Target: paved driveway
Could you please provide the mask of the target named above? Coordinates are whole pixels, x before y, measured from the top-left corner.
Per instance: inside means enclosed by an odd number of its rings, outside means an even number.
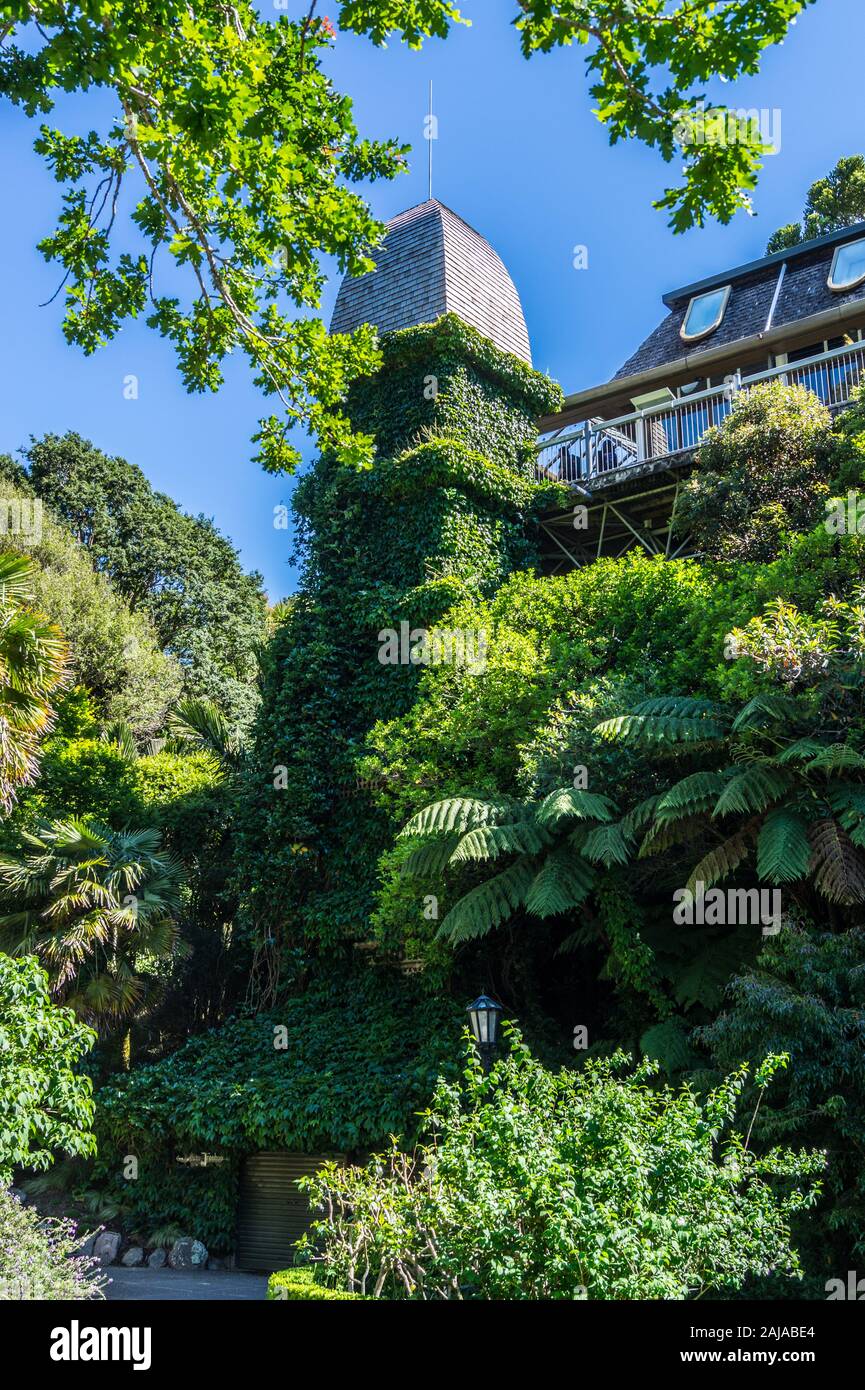
[[[264,1300],[268,1276],[236,1272],[153,1270],[146,1268],[127,1268],[112,1265],[106,1272],[111,1281],[105,1291],[108,1301],[130,1300],[135,1301],[179,1300],[184,1301],[217,1300]]]

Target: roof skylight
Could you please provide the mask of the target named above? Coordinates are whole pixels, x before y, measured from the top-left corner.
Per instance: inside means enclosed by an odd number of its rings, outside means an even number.
[[[691,298],[679,335],[686,341],[693,341],[703,337],[717,329],[723,318],[732,287],[727,285]]]
[[[835,292],[852,289],[865,281],[865,238],[837,246],[828,280],[828,287]]]

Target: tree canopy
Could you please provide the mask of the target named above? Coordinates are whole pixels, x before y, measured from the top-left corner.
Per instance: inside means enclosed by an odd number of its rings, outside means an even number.
[[[34,118],[49,116],[59,93],[111,92],[114,112],[101,129],[74,136],[43,122],[34,145],[65,192],[59,222],[38,247],[59,269],[66,339],[89,353],[114,338],[126,321],[140,317],[174,346],[183,381],[191,392],[219,389],[227,356],[236,350],[247,357],[257,385],[282,408],[259,421],[256,456],[267,470],[294,470],[301,456],[289,430],[299,423],[347,463],[370,463],[373,438],[351,427],[342,405],[349,382],[379,365],[375,329],[365,324],[350,334],[328,335],[316,311],[325,279],[322,256],[334,257],[341,272],[360,274],[374,265],[374,248],[384,232],[353,185],[362,180],[392,178],[405,168],[408,146],[360,137],[348,96],[338,92],[324,70],[335,27],[311,6],[304,18],[259,17],[249,0],[192,0],[180,9],[164,0],[102,0],[101,4],[14,0],[0,29],[0,92]],[[758,122],[720,105],[707,113],[703,86],[716,76],[728,81],[757,72],[764,49],[781,41],[812,0],[729,0],[725,3],[657,0],[521,0],[515,24],[524,56],[573,45],[584,49],[596,114],[614,143],[632,138],[683,164],[682,182],[656,200],[677,232],[748,208],[766,146]],[[382,45],[393,34],[414,47],[464,21],[450,0],[343,0],[338,25]]]
[[[233,727],[248,727],[257,703],[257,651],[266,634],[266,599],[259,573],[244,571],[235,549],[208,517],[186,515],[170,497],[153,489],[139,468],[119,457],[109,457],[73,432],[61,437],[50,435],[31,443],[26,455],[26,482],[58,518],[65,522],[99,574],[105,575],[118,595],[134,612],[148,618],[165,653],[180,665],[188,694],[218,701]]]
[[[847,227],[865,219],[865,156],[857,154],[840,158],[828,175],[811,183],[807,196],[802,220],[779,228],[770,238],[766,248],[768,253],[776,252]]]

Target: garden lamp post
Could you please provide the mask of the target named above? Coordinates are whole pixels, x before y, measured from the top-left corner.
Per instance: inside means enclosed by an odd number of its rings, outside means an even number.
[[[497,1046],[499,1017],[502,1012],[502,1007],[486,995],[482,994],[467,1007],[471,1029],[481,1058],[484,1071],[489,1072]]]

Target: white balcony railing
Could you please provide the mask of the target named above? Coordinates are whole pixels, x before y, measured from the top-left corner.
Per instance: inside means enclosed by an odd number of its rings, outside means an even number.
[[[865,340],[797,362],[743,378],[738,376],[730,383],[608,421],[594,419],[537,440],[536,480],[579,484],[601,475],[618,474],[642,464],[654,463],[690,453],[711,428],[720,424],[730,412],[737,392],[764,381],[778,378],[789,384],[800,384],[814,393],[833,413],[847,406],[865,374]]]

